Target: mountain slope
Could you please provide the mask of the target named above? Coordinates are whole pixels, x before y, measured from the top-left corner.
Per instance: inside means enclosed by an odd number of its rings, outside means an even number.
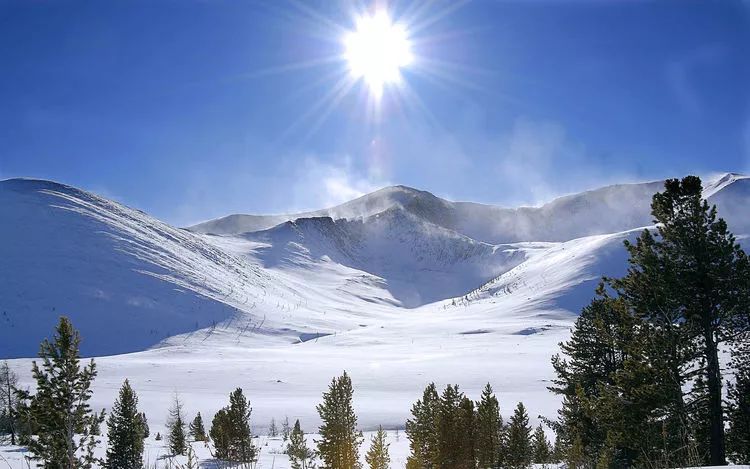
[[[258,258],[269,268],[284,265],[288,268],[303,264],[308,265],[320,261],[329,261],[378,276],[383,279],[387,289],[404,307],[413,307],[460,295],[491,278],[517,265],[525,259],[525,250],[509,245],[492,245],[477,241],[429,222],[407,211],[391,208],[372,216],[358,219],[304,218],[282,224],[269,230],[246,234],[244,238],[264,243],[267,247],[258,251]]]
[[[221,250],[188,232],[173,228],[140,212],[83,191],[57,183],[33,180],[9,180],[0,182],[0,218],[2,225],[0,251],[3,267],[0,271],[0,342],[3,356],[33,354],[37,344],[51,330],[59,315],[68,315],[86,338],[81,349],[86,353],[118,353],[140,350],[157,344],[168,337],[221,323],[236,314],[242,304],[260,298],[271,281],[269,275],[260,268]],[[242,293],[229,294],[232,289]]]
[[[234,235],[266,229],[281,222],[314,217],[329,217],[335,220],[368,218],[387,210],[402,210],[433,224],[456,232],[481,242],[496,244],[530,241],[564,241],[590,235],[623,231],[634,227],[650,224],[649,207],[651,196],[662,187],[663,182],[615,185],[560,198],[539,207],[524,207],[513,209],[468,202],[450,202],[426,192],[402,186],[388,187],[335,207],[314,212],[275,216],[233,215],[187,228],[193,232],[223,235]],[[602,212],[607,212],[610,216],[602,217]]]
[[[48,181],[0,180],[0,325],[0,356],[34,355],[37,343],[48,334],[60,314],[70,315],[85,337],[84,353],[101,355],[141,350],[160,345],[231,341],[240,344],[257,344],[267,340],[288,344],[330,334],[341,334],[419,313],[404,311],[404,307],[436,312],[457,297],[458,303],[478,310],[499,311],[496,304],[502,296],[503,310],[517,313],[526,307],[577,311],[600,274],[617,274],[608,267],[622,264],[620,242],[629,231],[650,223],[647,202],[658,183],[612,186],[562,198],[538,208],[504,209],[478,204],[449,202],[425,192],[400,186],[388,188],[325,211],[333,216],[301,218],[240,236],[229,234],[214,236],[174,228],[141,212],[78,189]],[[706,184],[706,193],[740,238],[750,232],[750,178],[729,173]],[[256,225],[280,221],[283,217],[256,219]],[[514,242],[495,243],[503,238]]]

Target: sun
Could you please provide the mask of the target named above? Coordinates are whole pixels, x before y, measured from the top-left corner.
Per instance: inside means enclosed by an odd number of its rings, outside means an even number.
[[[401,69],[409,65],[413,60],[410,41],[405,26],[393,22],[386,11],[382,10],[370,15],[360,16],[356,21],[356,29],[344,36],[345,56],[351,75],[356,79],[362,79],[368,87],[372,95],[379,98],[387,84],[398,83],[401,79]]]

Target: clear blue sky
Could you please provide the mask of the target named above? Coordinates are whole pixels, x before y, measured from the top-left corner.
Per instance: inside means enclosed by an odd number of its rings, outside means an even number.
[[[340,27],[352,28],[351,3],[322,0],[305,2],[205,0],[0,1],[0,178],[23,176],[49,178],[99,192],[179,225],[235,212],[260,213],[317,208],[387,184],[406,184],[454,199],[503,204],[536,203],[557,195],[613,182],[647,179],[689,173],[750,170],[750,3],[739,1],[474,1],[452,10],[449,3],[434,2],[413,19],[414,24],[429,23],[413,34],[414,68],[402,71],[411,92],[402,102],[386,89],[379,120],[368,114],[358,86],[333,106],[315,107],[333,88],[345,65],[336,61],[307,66],[342,51]],[[390,5],[395,17],[406,11],[405,1]]]

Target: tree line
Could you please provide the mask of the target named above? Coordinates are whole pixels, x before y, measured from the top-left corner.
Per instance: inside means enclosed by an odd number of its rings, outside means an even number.
[[[93,410],[89,404],[92,395],[91,386],[97,374],[94,359],[82,364],[79,352],[80,336],[66,317],[61,317],[52,340],[42,342],[39,355],[42,363],[32,362],[32,375],[36,383],[36,393],[17,388],[17,379],[5,362],[0,370],[0,385],[4,386],[1,434],[10,434],[11,443],[28,446],[32,458],[45,467],[75,469],[101,466],[110,469],[130,469],[143,467],[144,440],[150,433],[147,417],[138,407],[138,397],[127,378],[123,383],[108,415]],[[523,468],[535,463],[553,462],[555,454],[541,426],[533,432],[525,408],[520,402],[506,426],[501,416],[498,401],[488,383],[479,401],[474,403],[455,385],[449,385],[439,396],[435,384],[429,384],[412,409],[412,418],[405,424],[411,450],[407,468]],[[352,402],[354,393],[351,377],[346,372],[333,379],[316,409],[322,422],[314,448],[310,447],[299,420],[291,428],[286,418],[282,425],[282,433],[292,469],[312,469],[318,466],[327,469],[361,469],[359,453],[363,441]],[[164,439],[171,455],[191,455],[190,441],[204,442],[215,459],[252,465],[257,461],[259,450],[254,443],[250,422],[252,408],[240,387],[230,393],[228,405],[216,412],[207,431],[200,412],[188,423],[180,397],[176,394],[169,409],[166,435],[156,434],[156,440]],[[381,426],[372,437],[364,459],[369,469],[389,469],[391,460],[385,432]],[[101,424],[107,421],[107,446],[104,458],[97,458],[93,451],[101,442]],[[274,437],[278,431],[273,420],[268,433]]]

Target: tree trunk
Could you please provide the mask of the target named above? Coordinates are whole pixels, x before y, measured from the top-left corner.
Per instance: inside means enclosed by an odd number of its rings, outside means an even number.
[[[722,387],[718,354],[718,348],[709,324],[704,327],[705,355],[707,365],[707,385],[709,396],[710,434],[709,444],[710,454],[710,466],[726,465],[725,442],[721,388]]]

